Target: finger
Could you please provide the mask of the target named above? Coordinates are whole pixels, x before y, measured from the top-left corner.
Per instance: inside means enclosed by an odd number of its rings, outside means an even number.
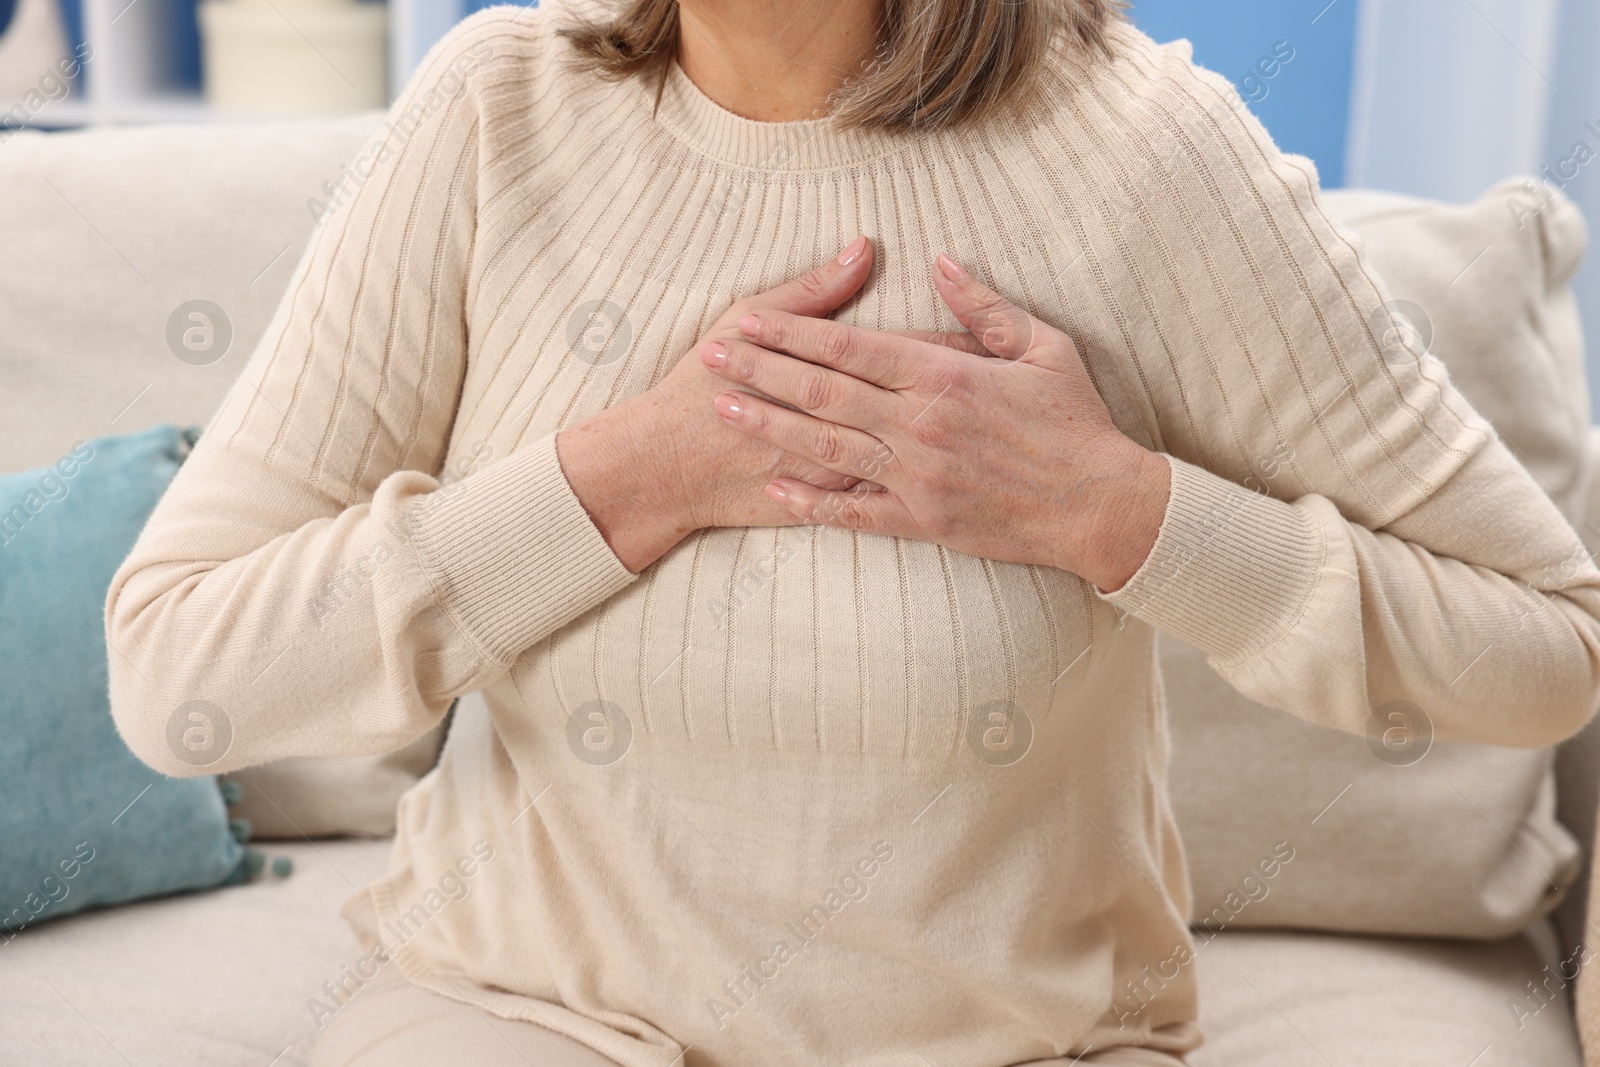
[[[793,479],[781,478],[766,486],[766,493],[799,519],[819,524],[888,536],[915,536],[915,524],[900,498],[891,492],[862,492],[857,489],[841,491],[827,491]]]
[[[743,314],[757,307],[779,308],[797,315],[824,316],[831,314],[858,292],[870,273],[875,249],[864,235],[856,238],[833,260],[771,289],[736,302],[730,310],[734,322]]]
[[[887,389],[902,389],[911,387],[930,359],[943,354],[936,346],[890,333],[859,328],[822,318],[802,316],[764,305],[739,320],[739,329],[749,339],[767,348],[785,352],[804,360],[826,366]]]
[[[702,362],[719,376],[751,388],[768,397],[836,423],[869,431],[884,424],[889,417],[887,402],[895,395],[858,378],[739,339],[708,341],[700,350]]]
[[[1045,325],[1002,296],[982,284],[946,254],[937,257],[934,277],[936,289],[960,322],[975,336],[991,354],[1012,360],[1036,361],[1045,346],[1036,344]]]
[[[896,335],[943,347],[952,348],[972,354],[986,357],[992,355],[972,333],[964,331],[897,330],[890,332]]]
[[[726,423],[753,437],[835,472],[888,485],[892,479],[891,466],[893,453],[882,441],[862,431],[790,410],[768,400],[739,391],[719,394],[714,403],[715,409]]]

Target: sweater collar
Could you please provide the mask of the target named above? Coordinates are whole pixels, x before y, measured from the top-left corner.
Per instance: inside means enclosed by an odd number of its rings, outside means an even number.
[[[782,122],[767,122],[748,119],[729,111],[704,94],[674,61],[670,66],[654,120],[698,153],[723,163],[765,171],[782,172],[834,169],[880,157],[913,140],[907,135],[877,130],[841,129],[828,118]],[[644,93],[647,107],[655,108],[656,84],[655,79],[634,79],[635,90]]]

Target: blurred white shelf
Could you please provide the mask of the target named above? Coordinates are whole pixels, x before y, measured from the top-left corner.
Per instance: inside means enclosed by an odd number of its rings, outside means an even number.
[[[87,126],[284,118],[289,116],[246,113],[210,108],[196,89],[181,85],[176,69],[180,59],[174,46],[180,20],[193,19],[193,3],[183,0],[82,0],[83,37],[92,50],[72,95],[46,103],[29,117],[25,128],[46,130]],[[388,0],[390,98],[397,94],[429,48],[466,14],[466,0]],[[12,104],[0,101],[0,114],[5,114]]]

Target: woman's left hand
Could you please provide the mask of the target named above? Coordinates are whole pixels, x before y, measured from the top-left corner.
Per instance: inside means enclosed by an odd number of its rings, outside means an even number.
[[[733,427],[836,472],[876,483],[834,493],[787,477],[772,482],[765,491],[802,519],[867,532],[933,542],[974,556],[1057,567],[1078,574],[1106,593],[1119,588],[1138,570],[1153,546],[1165,513],[1171,472],[1164,458],[1132,441],[1116,427],[1070,339],[980,284],[946,256],[940,256],[934,275],[936,290],[968,332],[957,334],[896,335],[759,307],[738,324],[746,340],[713,341],[702,347],[701,358],[717,375],[765,395],[729,391],[715,398],[716,411]]]

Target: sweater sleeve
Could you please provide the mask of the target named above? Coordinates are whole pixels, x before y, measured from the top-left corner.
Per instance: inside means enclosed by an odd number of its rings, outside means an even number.
[[[1389,294],[1354,241],[1326,217],[1309,162],[1281,154],[1223,79],[1191,67],[1181,49],[1143,47],[1126,84],[1157,88],[1102,96],[1129,131],[1125,189],[1134,191],[1123,251],[1147,273],[1149,324],[1138,358],[1173,367],[1174,388],[1152,390],[1155,418],[1173,474],[1168,510],[1152,553],[1131,580],[1104,598],[1125,612],[1205,650],[1213,667],[1250,699],[1344,731],[1378,737],[1391,725],[1414,726],[1442,739],[1539,747],[1574,734],[1600,699],[1600,575],[1571,526],[1429,353],[1387,335]]]
[[[503,7],[470,18],[433,49],[373,139],[349,168],[325,186],[317,231],[268,330],[110,584],[105,606],[112,716],[130,748],[152,767],[173,775],[217,773],[286,756],[377,753],[402,746],[438,722],[455,697],[492,681],[530,644],[605,600],[631,581],[566,482],[550,434],[456,480],[442,474],[468,358],[468,314],[476,226],[480,88],[537,47]]]

